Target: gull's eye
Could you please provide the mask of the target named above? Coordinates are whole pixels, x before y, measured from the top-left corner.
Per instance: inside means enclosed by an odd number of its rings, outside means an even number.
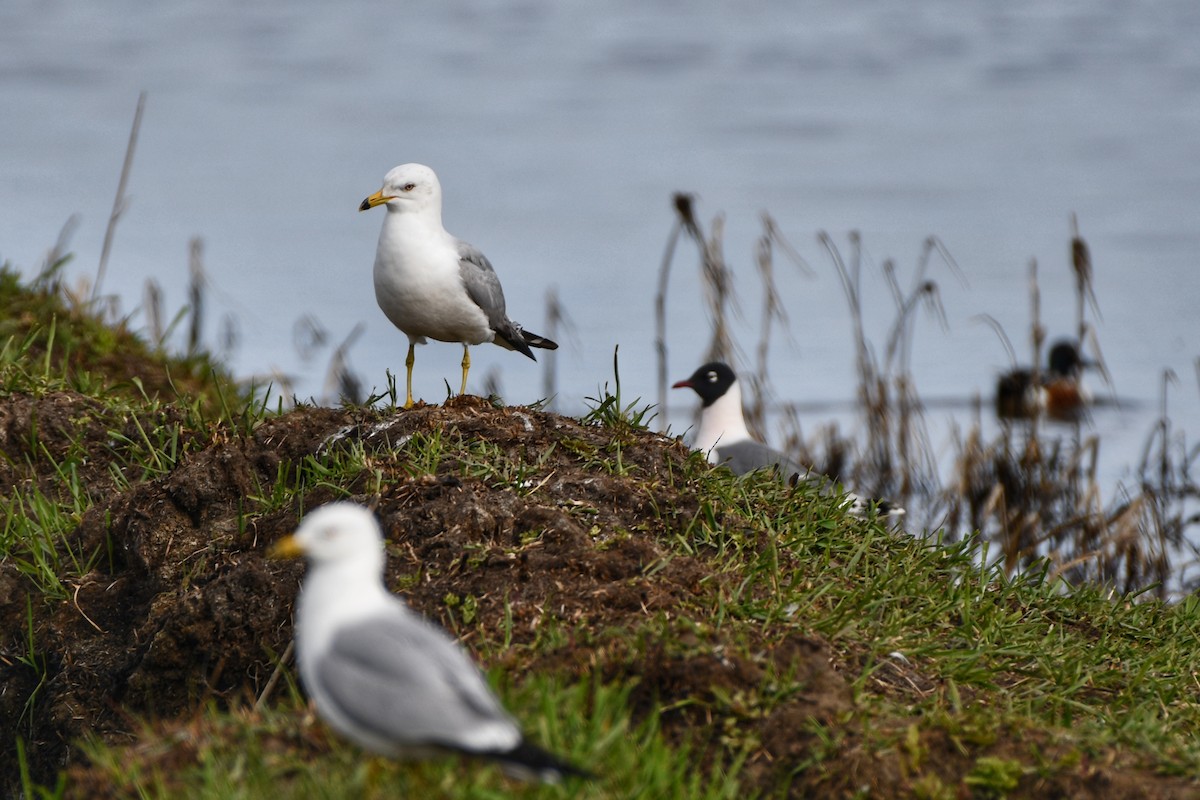
[[[707,380],[711,383],[715,383],[718,379],[717,373],[714,371],[710,371],[707,375]]]
[[[408,192],[412,191],[416,186],[416,184],[411,182],[406,184],[402,187],[403,191]]]

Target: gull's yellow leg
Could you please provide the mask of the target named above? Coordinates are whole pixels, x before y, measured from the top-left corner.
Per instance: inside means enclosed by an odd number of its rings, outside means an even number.
[[[413,406],[412,383],[412,377],[413,367],[415,360],[415,345],[410,342],[405,362],[407,373],[406,382],[407,398],[404,407],[409,409]]]
[[[469,350],[468,345],[463,343],[464,353],[462,363],[462,383],[460,391],[460,395],[466,394],[467,377],[470,366]]]

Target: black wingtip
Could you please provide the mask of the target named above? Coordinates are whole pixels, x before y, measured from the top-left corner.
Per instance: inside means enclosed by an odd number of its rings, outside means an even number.
[[[533,778],[546,783],[557,783],[566,778],[573,778],[589,780],[595,779],[596,775],[576,766],[553,754],[527,741],[522,741],[515,749],[504,752],[486,754],[499,761],[506,770],[519,777]]]
[[[552,340],[523,330],[522,335],[527,345],[533,347],[549,350],[554,350],[558,349],[558,344]]]
[[[509,348],[525,355],[532,360],[537,360],[531,349],[535,347],[541,349],[554,350],[559,346],[553,341],[527,331],[514,324],[511,328],[494,329],[496,336]]]
[[[906,514],[906,510],[893,502],[886,499],[877,499],[872,501],[879,516],[901,516]]]
[[[501,338],[514,350],[522,354],[535,361],[537,360],[526,342],[522,332],[518,330],[515,335],[505,335],[501,334]]]

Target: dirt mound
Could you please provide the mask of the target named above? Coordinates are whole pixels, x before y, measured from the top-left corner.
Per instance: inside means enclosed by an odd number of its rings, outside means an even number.
[[[753,690],[769,667],[813,678],[777,722],[761,722],[767,735],[809,715],[827,719],[849,707],[849,694],[820,642],[763,643],[763,663],[721,655],[721,641],[696,641],[693,653],[612,649],[598,666],[591,647],[575,647],[605,628],[639,629],[655,613],[673,614],[715,577],[703,564],[662,545],[691,522],[698,504],[680,478],[688,452],[680,444],[639,430],[619,432],[524,408],[497,408],[473,397],[394,413],[304,408],[265,421],[250,432],[180,430],[178,418],[106,420],[100,409],[78,395],[52,394],[38,398],[11,396],[0,402],[0,443],[9,462],[28,465],[48,492],[61,491],[51,462],[66,463],[71,453],[88,452],[85,478],[96,501],[68,539],[77,553],[100,553],[92,570],[70,581],[67,600],[27,604],[29,579],[10,564],[0,574],[0,624],[9,633],[4,646],[0,726],[22,732],[35,778],[50,782],[58,769],[79,766],[74,741],[88,733],[116,740],[131,734],[131,717],[167,718],[193,711],[204,700],[243,700],[258,696],[290,639],[291,608],[303,567],[264,561],[264,547],[294,526],[302,510],[345,495],[331,486],[289,495],[304,470],[327,460],[358,460],[363,466],[346,492],[376,508],[389,538],[389,584],[400,589],[414,607],[448,626],[470,646],[478,634],[510,625],[512,648],[497,657],[530,668],[582,674],[598,667],[606,678],[638,678],[635,700],[644,710],[657,700],[712,696],[716,691]],[[129,469],[129,453],[112,444],[121,428],[172,429],[193,448],[160,477],[142,481],[113,479]],[[549,623],[567,632],[568,645],[534,656],[530,644]],[[663,724],[683,737],[690,712],[681,709]],[[7,789],[15,787],[15,750],[3,753]],[[36,654],[27,653],[27,614],[31,609]],[[26,443],[37,440],[53,460],[28,451]],[[607,471],[618,448],[622,475]],[[511,480],[495,480],[496,470],[511,470]]]
[[[388,537],[388,584],[505,672],[598,677],[631,684],[629,700],[637,717],[665,708],[659,723],[666,736],[695,745],[702,758],[728,752],[731,739],[750,747],[739,777],[748,788],[774,790],[790,779],[789,796],[903,796],[919,789],[929,796],[949,796],[981,762],[1002,771],[1036,747],[1048,763],[1079,757],[1041,731],[995,731],[984,762],[955,736],[932,729],[906,739],[910,719],[874,720],[872,737],[864,734],[864,714],[843,676],[862,676],[868,654],[781,626],[705,626],[717,590],[735,591],[742,574],[723,571],[689,532],[703,512],[692,454],[676,441],[623,425],[599,426],[525,408],[499,408],[473,397],[404,411],[301,408],[247,428],[223,424],[197,429],[178,410],[116,411],[71,392],[0,396],[0,476],[4,490],[19,484],[64,501],[86,485],[90,504],[69,530],[56,555],[68,567],[70,554],[90,567],[68,575],[57,595],[35,587],[29,564],[0,563],[0,726],[22,737],[34,780],[51,784],[58,770],[69,770],[69,796],[116,796],[123,790],[81,756],[75,742],[89,733],[117,742],[137,740],[140,718],[181,726],[206,701],[239,706],[260,697],[291,637],[291,609],[304,567],[265,561],[262,552],[313,506],[347,496],[375,507]],[[1186,779],[1086,763],[1049,777],[1022,775],[1016,796],[1145,797],[1152,779],[1155,797],[1187,797],[1194,787]],[[896,702],[940,689],[915,666],[898,660],[874,671],[865,692]],[[21,793],[15,743],[0,743],[0,791],[11,797]],[[183,746],[161,756],[166,772],[185,765],[192,752]],[[880,727],[893,731],[897,747],[879,749]],[[787,688],[769,703],[754,701],[772,686]],[[765,535],[749,531],[748,540],[766,549]],[[731,513],[717,528],[747,523]],[[301,751],[321,744],[288,742]],[[148,452],[168,442],[157,461]],[[682,538],[697,555],[683,555]]]

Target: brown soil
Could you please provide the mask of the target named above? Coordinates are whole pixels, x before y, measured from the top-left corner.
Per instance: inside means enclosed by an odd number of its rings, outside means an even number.
[[[633,711],[642,716],[657,702],[695,698],[663,716],[663,728],[678,740],[709,729],[714,740],[697,744],[711,756],[721,730],[708,724],[718,696],[752,695],[769,675],[792,675],[799,688],[766,716],[741,718],[723,705],[721,714],[759,746],[743,768],[750,786],[775,787],[822,745],[811,724],[815,720],[842,732],[834,760],[791,778],[790,796],[850,796],[868,787],[874,797],[908,797],[913,789],[903,755],[857,746],[863,737],[846,676],[858,676],[858,665],[814,636],[757,634],[756,641],[732,643],[698,625],[668,645],[649,635],[650,625],[679,619],[717,577],[702,559],[682,555],[668,543],[692,521],[699,504],[682,478],[685,447],[647,432],[610,430],[526,408],[497,408],[474,397],[393,413],[305,408],[265,421],[252,432],[183,432],[194,448],[167,474],[143,480],[127,473],[128,489],[113,479],[112,432],[177,426],[169,412],[147,419],[109,420],[82,395],[0,397],[0,487],[34,479],[49,495],[62,490],[53,464],[81,447],[93,456],[79,468],[96,504],[84,514],[72,538],[79,552],[104,552],[98,567],[73,584],[69,600],[46,604],[11,564],[0,564],[0,727],[24,736],[34,777],[50,784],[58,771],[68,769],[72,796],[97,796],[118,791],[80,755],[76,742],[89,733],[117,742],[136,740],[139,719],[186,720],[207,700],[238,706],[259,696],[291,638],[291,609],[303,567],[264,561],[264,547],[295,526],[302,509],[294,502],[274,510],[265,500],[282,474],[288,483],[309,455],[335,457],[362,448],[370,467],[348,488],[351,497],[375,506],[390,540],[388,580],[417,609],[443,623],[471,645],[494,654],[489,663],[575,676],[597,671],[606,680],[636,679]],[[1186,781],[1085,763],[1064,779],[1023,778],[1020,797],[1191,797]],[[412,435],[452,437],[496,447],[495,461],[527,465],[529,492],[488,484],[455,456],[418,467],[406,445]],[[924,760],[955,787],[973,762],[949,736],[923,736]],[[915,670],[897,668],[868,691],[918,694],[931,689]],[[14,744],[3,737],[0,793],[20,794]],[[527,647],[550,618],[569,633],[566,645],[552,651]],[[29,608],[46,678],[22,661]],[[990,751],[999,757],[1028,753],[1021,734]],[[305,509],[341,496],[333,488],[313,490],[302,499]],[[627,475],[613,476],[599,465],[613,456],[616,440]],[[473,620],[465,622],[450,598],[474,598]],[[498,650],[507,607],[513,646]],[[46,451],[28,452],[34,429]],[[613,629],[635,632],[622,638],[603,634]]]

